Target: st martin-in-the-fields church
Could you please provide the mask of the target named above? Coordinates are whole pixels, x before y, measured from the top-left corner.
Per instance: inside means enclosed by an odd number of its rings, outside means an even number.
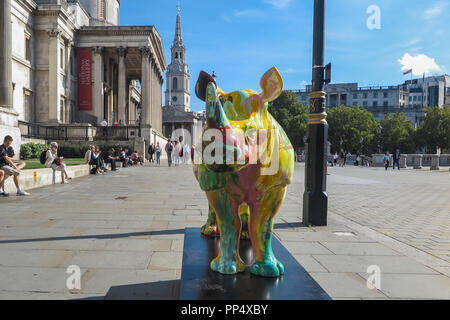
[[[189,83],[190,77],[188,66],[186,63],[186,49],[183,42],[181,24],[180,8],[178,5],[178,12],[176,20],[176,25],[175,36],[171,50],[171,63],[167,66],[166,79],[165,104],[163,108],[163,135],[174,140],[187,144],[192,145],[198,135],[200,135],[204,122],[204,117],[202,113],[191,112],[190,105],[191,99]],[[191,139],[187,136],[182,134],[182,131],[176,129],[184,129],[189,132]]]

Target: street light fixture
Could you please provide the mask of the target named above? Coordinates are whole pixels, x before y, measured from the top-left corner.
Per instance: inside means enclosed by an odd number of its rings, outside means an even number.
[[[326,99],[326,93],[324,90],[324,84],[332,79],[325,79],[324,74],[325,69],[324,62],[325,26],[325,0],[314,0],[314,17],[313,72],[312,91],[310,95],[310,111],[309,115],[306,151],[305,178],[305,191],[303,197],[303,223],[307,225],[323,226],[327,226],[327,220],[328,198],[326,190],[326,171],[327,161],[328,127],[326,109],[325,105]],[[327,67],[327,75],[331,74],[331,65]]]

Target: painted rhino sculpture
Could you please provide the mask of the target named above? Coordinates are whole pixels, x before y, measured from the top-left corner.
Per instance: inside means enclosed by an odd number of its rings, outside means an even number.
[[[293,148],[285,132],[268,111],[268,103],[275,100],[281,93],[283,84],[282,79],[277,69],[273,67],[264,74],[260,82],[262,93],[246,89],[225,93],[218,87],[214,78],[202,70],[196,85],[196,96],[206,102],[206,123],[203,130],[200,155],[201,161],[194,161],[194,173],[209,202],[209,211],[208,220],[202,231],[203,235],[213,236],[220,234],[220,254],[209,263],[212,270],[224,274],[233,274],[244,271],[245,266],[239,255],[239,247],[240,239],[249,237],[252,243],[254,261],[251,267],[251,274],[268,277],[276,277],[284,273],[284,266],[274,255],[271,245],[274,218],[281,206],[286,193],[287,185],[291,182],[294,169],[294,155]],[[223,134],[219,137],[215,137],[214,142],[219,139],[213,154],[213,161],[205,155],[210,142],[205,139],[206,132],[211,129]]]

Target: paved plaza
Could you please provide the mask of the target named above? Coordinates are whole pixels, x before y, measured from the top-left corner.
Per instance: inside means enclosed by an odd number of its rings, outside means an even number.
[[[195,180],[190,165],[173,168],[148,166],[129,168],[105,175],[79,178],[66,185],[55,185],[33,190],[31,197],[0,199],[0,299],[91,299],[118,298],[177,299],[181,274],[184,232],[185,227],[200,227],[207,219],[207,199]],[[435,172],[426,169],[418,170],[384,171],[384,168],[330,168],[328,179],[329,209],[329,226],[308,228],[301,223],[304,164],[296,164],[294,183],[289,187],[286,200],[276,220],[275,233],[282,243],[333,299],[450,299],[450,174],[447,169]],[[67,268],[75,264],[81,268],[81,290],[70,290],[66,288]],[[381,272],[381,288],[370,290],[365,281],[370,275],[367,271],[368,266],[378,266]]]

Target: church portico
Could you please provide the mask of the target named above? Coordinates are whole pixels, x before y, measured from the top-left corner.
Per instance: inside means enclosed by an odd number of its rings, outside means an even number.
[[[151,127],[162,132],[161,123],[162,119],[161,100],[164,67],[165,63],[161,39],[154,28],[150,27],[84,27],[78,31],[76,45],[79,50],[93,49],[93,88],[92,95],[93,99],[92,110],[83,111],[95,117],[97,125],[104,119],[111,125],[128,125],[136,122],[130,114],[135,107],[129,105],[129,89],[131,81],[138,80],[141,86],[141,104],[142,108],[141,123],[142,127]]]

